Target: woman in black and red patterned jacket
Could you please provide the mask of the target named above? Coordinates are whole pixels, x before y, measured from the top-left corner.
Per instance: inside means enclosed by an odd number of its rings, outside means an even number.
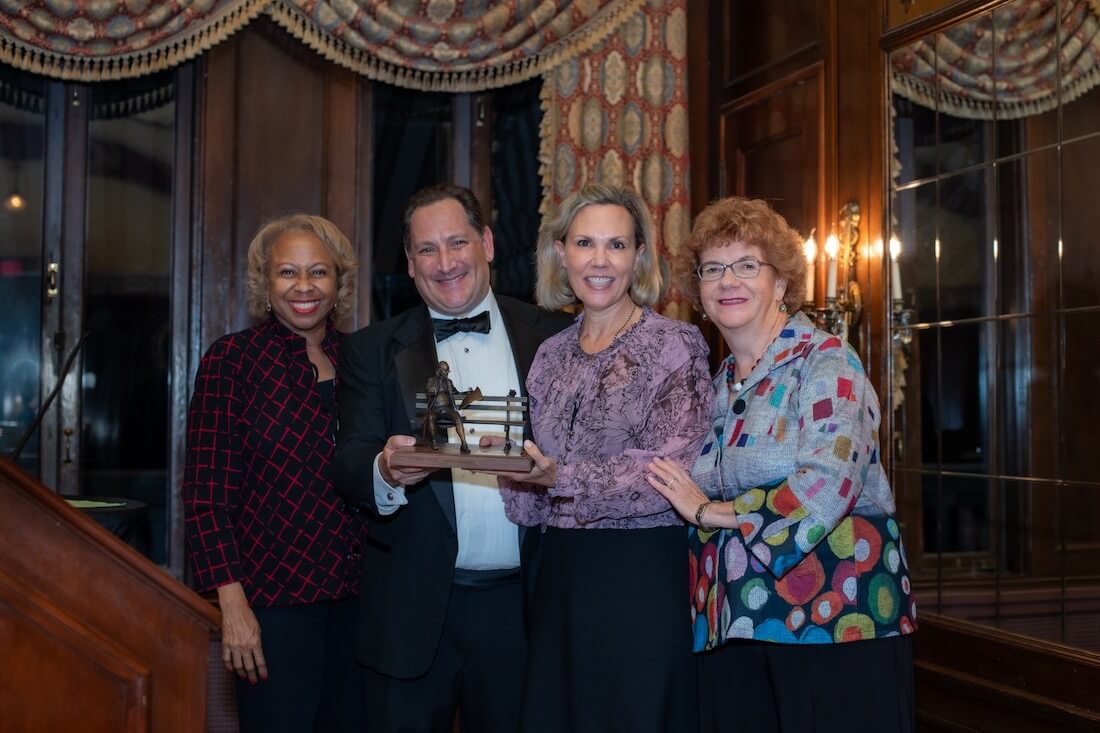
[[[216,589],[223,617],[222,648],[226,668],[236,673],[241,731],[361,730],[361,686],[353,654],[360,544],[366,532],[364,519],[333,491],[330,474],[336,427],[335,393],[338,334],[332,324],[354,306],[357,262],[349,242],[329,220],[300,213],[266,224],[256,235],[248,250],[248,300],[250,313],[262,320],[252,328],[217,339],[201,361],[190,408],[187,461],[182,489],[189,556],[196,587],[201,591]]]

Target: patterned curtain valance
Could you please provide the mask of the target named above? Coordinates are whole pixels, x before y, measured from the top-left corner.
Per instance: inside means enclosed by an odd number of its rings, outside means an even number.
[[[474,91],[515,83],[539,74],[598,45],[645,3],[640,0],[315,0],[0,0],[0,61],[25,70],[57,78],[91,81],[135,77],[163,70],[194,57],[231,35],[264,11],[309,46],[332,61],[379,81],[430,91]]]
[[[272,16],[291,33],[329,59],[375,80],[422,90],[451,92],[474,91],[519,83],[597,46],[644,4],[644,0],[420,0],[276,0],[269,9]]]
[[[110,0],[0,0],[0,61],[30,72],[67,80],[94,81],[137,77],[164,70],[196,56],[224,40],[256,17],[271,0],[128,0],[121,2]]]
[[[1100,0],[1036,0],[1011,3],[936,36],[936,41],[919,41],[891,55],[893,92],[920,104],[954,116],[972,119],[1016,119],[1045,112],[1058,106],[1059,94],[1063,104],[1072,101],[1100,83]],[[1061,19],[1057,8],[1062,7]]]

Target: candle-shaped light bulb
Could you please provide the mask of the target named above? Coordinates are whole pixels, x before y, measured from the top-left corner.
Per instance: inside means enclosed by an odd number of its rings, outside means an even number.
[[[807,264],[806,287],[804,300],[808,303],[816,303],[815,285],[815,281],[817,254],[817,244],[811,232],[810,237],[805,240],[803,249]]]
[[[835,234],[830,234],[827,239],[824,248],[828,259],[826,297],[828,299],[835,299],[837,296],[837,257],[839,250],[839,241]]]
[[[903,299],[899,262],[898,262],[902,249],[900,240],[895,237],[891,237],[889,241],[889,250],[891,262],[891,289],[893,301],[900,303]]]

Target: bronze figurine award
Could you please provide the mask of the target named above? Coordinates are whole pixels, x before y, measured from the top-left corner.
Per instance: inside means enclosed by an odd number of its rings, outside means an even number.
[[[466,392],[457,391],[449,377],[449,365],[444,361],[439,361],[435,375],[427,380],[424,392],[416,395],[416,407],[420,413],[418,429],[414,421],[414,432],[417,436],[417,445],[394,451],[390,461],[395,465],[411,468],[460,468],[468,470],[500,471],[526,473],[533,469],[533,461],[521,447],[528,399],[511,390],[507,396],[486,396],[476,387]],[[504,426],[505,444],[483,448],[475,440],[468,444],[465,428],[467,424]],[[448,443],[447,427],[455,428],[460,444]],[[518,429],[520,445],[516,446],[510,436],[512,428]],[[476,416],[463,416],[462,410],[476,411]],[[492,417],[481,415],[488,412]]]

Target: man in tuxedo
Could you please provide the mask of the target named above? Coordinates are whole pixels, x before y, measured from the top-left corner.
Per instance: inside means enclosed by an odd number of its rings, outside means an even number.
[[[336,490],[349,501],[366,507],[373,514],[363,556],[357,657],[367,666],[365,705],[370,733],[397,731],[450,732],[457,708],[466,731],[516,733],[526,647],[523,619],[524,586],[537,554],[539,532],[518,527],[507,520],[494,477],[460,470],[403,469],[390,463],[395,449],[414,444],[415,397],[443,359],[458,389],[479,386],[485,394],[507,394],[509,389],[522,390],[530,364],[541,341],[565,327],[570,319],[491,292],[489,264],[494,256],[493,236],[471,191],[444,183],[417,192],[406,206],[403,221],[408,270],[425,304],[345,338],[338,371],[340,425],[334,473]],[[469,439],[476,441],[485,430],[474,426]]]

